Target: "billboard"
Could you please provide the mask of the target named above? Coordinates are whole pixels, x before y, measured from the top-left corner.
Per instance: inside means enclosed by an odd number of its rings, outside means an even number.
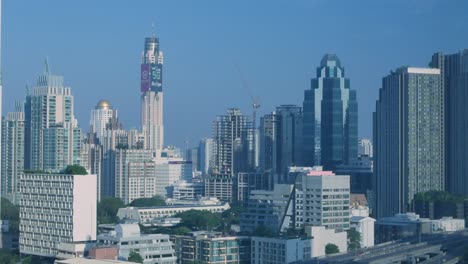
[[[150,65],[150,76],[151,80],[150,89],[153,91],[158,91],[156,92],[162,91],[162,64],[159,64],[153,63],[151,64]]]
[[[142,64],[141,67],[141,92],[143,93],[150,90],[150,65],[148,64]]]

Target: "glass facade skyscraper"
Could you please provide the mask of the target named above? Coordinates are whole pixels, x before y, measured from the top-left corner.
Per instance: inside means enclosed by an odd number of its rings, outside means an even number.
[[[397,70],[384,78],[374,114],[374,187],[376,208],[375,213],[378,218],[392,216],[397,213],[404,213],[408,211],[415,194],[432,190],[444,190],[445,157],[444,150],[444,90],[440,81],[440,69],[412,68],[405,67]]]
[[[333,169],[337,166],[348,162],[357,158],[358,133],[357,120],[357,110],[356,91],[350,89],[350,80],[345,77],[345,70],[337,56],[333,54],[327,54],[322,58],[320,66],[317,69],[317,77],[311,80],[311,89],[305,91],[304,95],[303,110],[303,157],[305,166],[321,165],[326,169]]]
[[[442,53],[437,53],[432,56],[431,67],[438,68],[441,70],[441,83],[445,92],[445,105],[446,143],[445,147],[446,153],[446,190],[452,193],[464,195],[468,195],[468,163],[463,161],[466,159],[468,146],[468,103],[468,49],[466,49],[454,54],[446,55]]]

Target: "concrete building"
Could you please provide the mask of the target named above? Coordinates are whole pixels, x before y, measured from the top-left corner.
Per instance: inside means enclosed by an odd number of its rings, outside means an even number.
[[[246,212],[242,213],[241,216],[240,227],[242,232],[253,233],[257,228],[262,226],[271,229],[272,232],[277,233],[285,231],[293,226],[295,216],[293,212],[294,206],[294,186],[286,184],[275,184],[273,190],[270,191],[266,190],[255,190],[251,192]]]
[[[304,153],[304,166],[323,166],[328,170],[334,170],[337,165],[345,164],[357,158],[358,132],[358,128],[357,124],[358,116],[358,106],[356,96],[356,91],[350,89],[350,80],[345,77],[345,70],[336,54],[326,54],[322,59],[320,65],[317,69],[315,78],[311,80],[311,89],[304,91],[303,113]]]
[[[320,226],[324,226],[331,229],[346,230],[350,228],[350,185],[349,176],[341,175],[336,175],[330,171],[323,171],[321,167],[308,168],[307,173],[302,173],[296,178],[295,187],[295,204],[296,212],[295,227],[302,227],[307,225]]]
[[[234,188],[235,194],[234,192],[235,198],[234,196],[235,201],[239,202],[245,205],[248,203],[251,192],[255,190],[265,190],[269,189],[268,186],[267,177],[265,177],[265,173],[259,173],[254,172],[250,173],[238,173],[237,177],[235,177]]]
[[[347,252],[347,232],[342,231],[340,232],[333,229],[328,229],[323,226],[306,226],[305,229],[307,236],[312,238],[311,253],[311,257],[317,257],[326,255],[325,250],[327,244],[333,244],[337,246],[340,253]]]
[[[97,139],[93,133],[89,133],[82,143],[80,165],[86,169],[90,174],[95,174],[97,177],[97,197],[99,201],[101,199],[102,183],[102,171],[103,151],[102,146]]]
[[[374,223],[376,220],[368,216],[351,216],[350,221],[351,229],[353,229],[359,233],[361,237],[360,244],[360,248],[365,248],[374,246]]]
[[[446,166],[445,170],[446,176],[446,191],[457,194],[468,195],[468,167],[468,162],[459,162],[460,157],[464,157],[468,148],[468,139],[466,136],[468,133],[468,121],[466,117],[468,113],[466,106],[468,95],[466,92],[468,88],[468,49],[464,49],[456,53],[447,55],[440,52],[433,54],[430,66],[436,68],[440,69],[441,76],[440,80],[445,99],[445,116],[443,121],[446,129],[445,133],[446,139],[445,146],[445,156]]]
[[[116,260],[102,259],[96,259],[78,258],[72,258],[74,259],[59,260],[55,260],[54,264],[131,264],[135,262],[120,261]]]
[[[164,145],[163,98],[163,87],[162,83],[163,65],[163,53],[160,49],[159,39],[153,36],[145,39],[144,51],[142,55],[141,72],[141,124],[142,132],[145,138],[144,148],[159,152],[163,149]]]
[[[202,263],[215,263],[238,264],[246,264],[251,263],[251,242],[249,237],[239,236],[223,236],[221,232],[199,231],[197,232],[193,232],[188,236],[176,236],[172,239],[175,241],[176,254],[178,259],[178,263],[184,264],[201,262]]]
[[[111,231],[110,233],[98,236],[97,241],[97,245],[107,245],[116,246],[118,249],[118,255],[120,260],[127,260],[131,252],[138,252],[143,259],[143,264],[175,264],[177,260],[169,235],[161,234],[151,234],[147,235],[141,234],[139,224],[120,224],[115,227],[115,231]]]
[[[179,213],[185,212],[191,210],[196,210],[207,211],[215,213],[220,213],[231,208],[226,202],[221,204],[211,205],[176,205],[168,206],[146,207],[128,207],[119,209],[117,215],[121,220],[132,220],[137,222],[143,225],[150,225],[156,221],[160,221],[161,218],[169,218]]]
[[[213,174],[204,177],[204,188],[205,196],[210,197],[215,197],[222,201],[230,202],[234,202],[233,191],[234,179],[231,175],[223,174]]]
[[[17,202],[17,195],[19,192],[19,178],[21,173],[23,173],[24,165],[24,147],[25,149],[24,140],[24,125],[25,121],[24,117],[24,113],[19,103],[16,103],[16,111],[8,113],[5,119],[3,119],[1,137],[2,142],[1,145],[1,193],[2,197],[8,197],[10,201]]]
[[[397,213],[404,213],[410,210],[410,205],[415,194],[432,190],[444,190],[445,174],[445,111],[444,89],[441,85],[440,69],[402,67],[384,77],[373,118],[374,130],[374,186],[376,208],[375,214],[378,218],[391,216]]]
[[[112,109],[112,107],[109,101],[101,99],[97,104],[95,108],[96,109],[91,110],[90,127],[92,127],[92,131],[95,133],[97,138],[100,139],[104,136],[106,128],[110,120],[117,117],[117,110]]]
[[[115,185],[115,197],[121,198],[125,204],[129,204],[134,200],[140,198],[148,198],[153,197],[156,193],[156,183],[155,164],[153,160],[152,151],[143,149],[126,149],[122,148],[115,151],[114,159]]]
[[[167,193],[167,189],[172,185],[178,181],[183,180],[191,182],[192,178],[192,161],[186,161],[179,157],[160,157],[155,159],[155,194],[166,198]]]
[[[370,158],[374,157],[373,156],[373,145],[371,140],[369,139],[364,138],[358,141],[358,156],[363,157],[361,156],[366,156]]]
[[[48,257],[55,257],[60,243],[82,243],[88,241],[96,240],[96,210],[97,198],[96,192],[90,191],[96,189],[96,175],[69,175],[63,174],[27,173],[20,176],[20,192],[21,196],[20,203],[20,253]]]
[[[465,219],[455,219],[451,217],[443,217],[443,218],[436,220],[431,220],[432,230],[433,233],[442,232],[451,232],[463,230],[465,229]]]
[[[258,264],[269,263],[273,264],[294,263],[300,263],[311,258],[311,238],[279,238],[257,237],[253,237],[251,237],[251,264]]]
[[[200,198],[205,195],[204,194],[204,184],[201,182],[188,182],[184,180],[180,180],[170,185],[167,189],[167,197],[172,199],[179,200],[195,200]]]
[[[75,164],[77,165],[81,164],[81,160],[82,134],[81,129],[69,123],[65,124],[49,125],[49,127],[43,129],[43,170],[57,173],[61,171],[71,164]]]
[[[232,177],[236,176],[238,172],[248,172],[253,169],[254,158],[253,145],[253,138],[252,123],[249,116],[243,115],[239,109],[228,109],[226,115],[220,115],[213,123],[214,156],[213,173],[218,174],[228,175]]]

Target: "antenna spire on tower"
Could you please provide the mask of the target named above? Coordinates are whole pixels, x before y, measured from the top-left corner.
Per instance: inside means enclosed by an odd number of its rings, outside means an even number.
[[[153,21],[151,26],[152,30],[152,37],[155,37],[155,22]]]

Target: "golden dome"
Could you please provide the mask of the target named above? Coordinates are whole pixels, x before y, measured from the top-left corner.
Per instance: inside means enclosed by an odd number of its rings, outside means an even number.
[[[106,100],[100,100],[96,106],[95,109],[111,109],[111,104]]]

